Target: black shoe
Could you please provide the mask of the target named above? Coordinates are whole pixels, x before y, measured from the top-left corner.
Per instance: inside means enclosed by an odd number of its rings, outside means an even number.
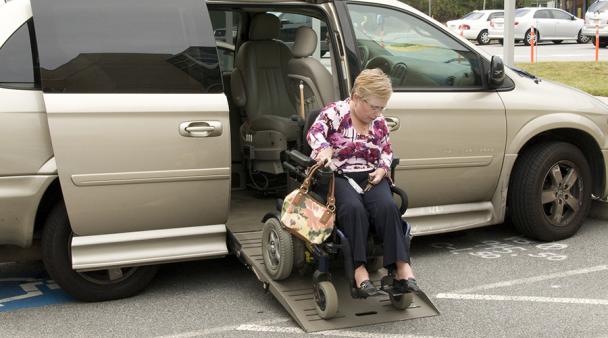
[[[380,294],[379,291],[373,284],[370,280],[364,280],[364,281],[360,283],[359,287],[356,289],[357,293],[360,298],[365,298],[378,295]]]
[[[417,285],[417,281],[413,278],[405,280],[406,279],[396,280],[398,279],[393,280],[393,291],[397,293],[408,293],[410,292],[417,293],[421,292],[421,290]]]

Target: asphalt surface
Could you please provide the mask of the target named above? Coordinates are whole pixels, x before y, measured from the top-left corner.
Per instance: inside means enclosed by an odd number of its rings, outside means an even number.
[[[438,236],[414,238],[412,252],[415,269],[419,283],[441,312],[440,316],[319,333],[323,335],[348,337],[379,336],[486,337],[606,337],[608,330],[608,289],[605,285],[608,275],[607,221],[588,220],[576,236],[556,243],[536,243],[521,237],[507,224]],[[266,294],[257,278],[234,258],[165,265],[151,285],[141,294],[132,298],[100,303],[81,303],[69,299],[59,303],[42,306],[0,311],[0,336],[13,337],[55,336],[68,337],[110,336],[149,337],[169,336],[174,337],[276,337],[305,335],[271,294]],[[42,277],[43,269],[39,263],[0,264],[0,280],[18,276]]]

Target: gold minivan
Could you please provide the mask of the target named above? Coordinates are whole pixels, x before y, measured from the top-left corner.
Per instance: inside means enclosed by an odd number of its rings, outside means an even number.
[[[395,90],[384,115],[390,127],[394,153],[402,160],[396,169],[396,184],[407,191],[411,206],[404,215],[416,236],[460,230],[501,223],[508,213],[516,227],[525,235],[542,240],[555,240],[574,235],[581,225],[593,199],[606,198],[608,106],[590,95],[506,66],[422,13],[398,1],[266,0],[177,0],[171,1],[9,0],[0,3],[0,244],[27,247],[40,238],[44,263],[53,280],[76,298],[93,301],[126,297],[141,291],[153,277],[159,263],[218,257],[239,251],[241,234],[260,234],[262,216],[274,208],[274,197],[285,193],[285,174],[280,163],[283,151],[302,146],[302,124],[297,114],[302,103],[307,114],[332,101],[347,97],[354,78],[363,68],[380,68],[390,75]],[[302,23],[289,45],[279,39],[283,26],[292,29],[295,21]],[[304,85],[304,99],[300,100],[299,83]]]

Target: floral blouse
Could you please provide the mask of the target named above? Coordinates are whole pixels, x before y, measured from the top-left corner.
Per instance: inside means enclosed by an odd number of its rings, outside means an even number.
[[[333,155],[329,167],[334,170],[340,169],[344,172],[357,172],[374,170],[378,168],[384,168],[388,174],[393,156],[389,136],[389,131],[384,117],[380,116],[372,121],[367,135],[362,135],[357,132],[352,123],[350,109],[350,98],[330,104],[323,109],[307,133],[307,140],[312,149],[311,157],[315,158],[320,151],[331,146],[333,150]]]

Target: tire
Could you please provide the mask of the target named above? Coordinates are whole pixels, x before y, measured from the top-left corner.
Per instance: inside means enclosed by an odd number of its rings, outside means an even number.
[[[577,43],[582,44],[589,43],[591,41],[591,37],[583,35],[582,36],[582,31],[583,30],[579,31],[577,39]]]
[[[498,39],[499,44],[504,45],[504,39]]]
[[[485,45],[489,44],[491,40],[490,40],[488,32],[488,30],[484,29],[478,35],[476,39],[479,45]]]
[[[604,48],[608,46],[608,39],[602,38],[600,36],[599,47],[600,48]],[[594,46],[596,45],[596,41],[594,37],[593,39],[591,39]]]
[[[591,171],[586,159],[580,149],[571,144],[563,142],[550,142],[538,144],[524,152],[518,160],[513,170],[508,193],[508,200],[511,218],[516,229],[525,235],[543,241],[553,241],[567,238],[575,234],[581,226],[589,210],[591,203]],[[567,182],[569,174],[577,174],[573,181]]]
[[[526,46],[530,46],[532,41],[531,30],[527,30],[525,34],[524,39],[523,41]],[[539,38],[539,34],[537,30],[535,30],[535,34],[534,39],[535,45],[540,40]]]
[[[564,41],[562,40],[553,40],[551,41],[555,44],[560,44]]]
[[[317,284],[315,292],[315,308],[318,315],[323,319],[329,319],[333,318],[336,314],[338,309],[338,297],[337,292],[332,282],[328,281],[322,281]]]
[[[70,295],[82,301],[88,301],[92,302],[118,299],[132,296],[143,290],[151,281],[158,270],[158,266],[146,266],[84,272],[77,272],[72,269],[71,254],[71,241],[73,234],[66,210],[65,203],[62,201],[54,205],[45,222],[42,237],[42,254],[44,265],[51,278],[65,290]]]
[[[263,227],[262,240],[262,252],[266,270],[273,280],[281,280],[287,278],[291,274],[293,266],[293,253],[294,248],[291,234],[285,230],[278,219],[274,218],[269,218],[265,223]]]
[[[400,310],[404,310],[406,309],[412,304],[413,300],[413,293],[409,292],[410,293],[406,293],[399,296],[393,296],[392,294],[388,294],[391,301],[392,306],[396,309]]]

